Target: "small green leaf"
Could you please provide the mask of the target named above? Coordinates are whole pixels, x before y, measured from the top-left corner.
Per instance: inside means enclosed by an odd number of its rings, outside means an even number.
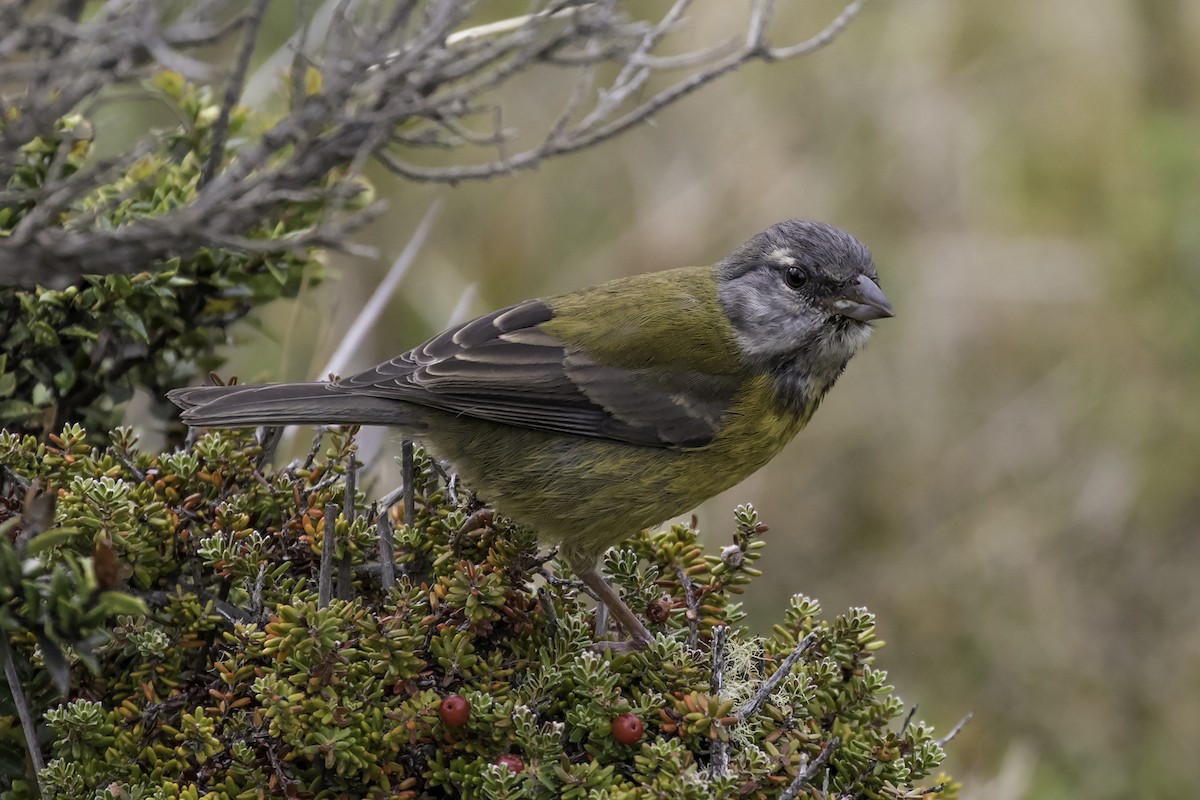
[[[66,394],[75,383],[77,375],[73,369],[68,368],[60,371],[54,375],[54,383],[60,394]]]
[[[19,400],[8,400],[0,403],[0,421],[8,421],[23,420],[40,412],[39,407],[30,402]]]
[[[97,333],[82,326],[77,324],[73,324],[64,328],[60,331],[60,335],[65,337],[89,339],[90,340],[95,340],[99,338]]]
[[[108,615],[113,616],[117,615],[144,616],[149,613],[147,607],[141,599],[118,591],[105,591],[99,595],[99,605],[105,609]]]
[[[49,387],[44,384],[39,382],[34,388],[32,394],[32,401],[35,407],[44,407],[53,403],[53,395]]]
[[[36,556],[46,550],[68,542],[80,532],[74,528],[60,527],[51,529],[39,534],[29,541],[26,547],[26,555],[31,556]]]
[[[144,322],[139,316],[126,306],[122,304],[117,304],[113,309],[115,316],[119,319],[131,330],[138,341],[144,343],[148,343],[148,337]]]

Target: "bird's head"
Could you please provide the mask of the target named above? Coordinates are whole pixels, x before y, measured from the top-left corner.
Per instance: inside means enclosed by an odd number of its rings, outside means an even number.
[[[803,220],[790,220],[776,224],[749,240],[717,265],[717,297],[735,333],[744,362],[751,370],[772,372],[784,400],[795,400],[807,406],[815,392],[818,400],[870,336],[872,320],[893,316],[892,307],[880,288],[870,251],[858,239],[826,223]]]

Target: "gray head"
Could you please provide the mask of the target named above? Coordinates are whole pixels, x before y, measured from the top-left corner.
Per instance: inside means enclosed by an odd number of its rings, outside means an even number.
[[[817,221],[790,220],[774,225],[746,242],[717,265],[718,298],[739,340],[743,357],[750,368],[773,372],[784,400],[805,404],[823,395],[871,333],[870,321],[892,315],[892,308],[879,286],[876,271],[869,249],[854,237],[833,226]]]

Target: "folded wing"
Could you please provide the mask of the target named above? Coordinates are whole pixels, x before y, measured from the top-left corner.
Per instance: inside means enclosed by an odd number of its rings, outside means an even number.
[[[364,372],[331,384],[330,388],[386,399],[395,399],[496,422],[550,432],[578,435],[653,447],[693,448],[709,444],[720,428],[720,419],[738,391],[736,375],[700,375],[679,370],[677,353],[655,365],[657,348],[678,348],[670,341],[639,342],[638,352],[643,355],[637,368],[602,364],[543,329],[554,313],[543,301],[530,300],[452,327],[416,348]]]

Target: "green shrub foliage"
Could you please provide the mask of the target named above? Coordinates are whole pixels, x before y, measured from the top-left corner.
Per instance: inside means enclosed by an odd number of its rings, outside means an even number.
[[[140,387],[156,398],[220,364],[212,348],[226,339],[225,328],[257,306],[282,296],[295,296],[307,274],[316,276],[315,262],[307,252],[268,256],[248,250],[200,248],[165,263],[147,264],[145,271],[129,275],[89,276],[63,289],[0,287],[0,427],[43,435],[59,430],[66,422],[79,422],[95,435],[104,433],[120,421],[120,403]],[[115,230],[139,220],[161,218],[187,206],[197,198],[202,169],[215,144],[214,126],[219,110],[209,89],[194,87],[171,73],[163,73],[148,87],[180,120],[178,128],[160,132],[155,146],[107,183],[79,199],[59,223],[65,231],[94,229]],[[6,189],[16,200],[0,207],[0,237],[7,237],[36,206],[21,198],[53,177],[64,179],[90,163],[93,135],[89,122],[78,114],[60,120],[54,135],[37,137],[20,148],[21,160],[6,170]],[[247,235],[249,239],[282,239],[315,225],[328,211],[321,202],[299,200],[266,219]],[[228,143],[246,123],[247,111],[236,107],[230,117]],[[224,146],[222,164],[232,155],[232,146]],[[353,197],[349,205],[355,208],[363,197]]]
[[[618,654],[599,648],[595,606],[528,532],[500,518],[470,526],[473,499],[417,450],[411,524],[405,524],[403,504],[380,509],[353,488],[355,446],[350,431],[333,430],[305,461],[268,469],[260,443],[248,432],[206,433],[185,450],[161,454],[142,452],[128,429],[117,429],[103,448],[73,425],[45,442],[28,435],[0,434],[3,496],[0,500],[0,623],[34,715],[47,764],[37,777],[46,798],[557,798],[912,797],[955,788],[933,772],[944,756],[928,725],[909,721],[876,661],[874,617],[862,608],[825,618],[815,600],[795,596],[771,636],[753,636],[744,629],[737,596],[756,575],[766,529],[749,506],[737,509],[731,543],[716,555],[703,552],[694,524],[641,533],[608,554],[604,568],[658,638],[644,653]],[[10,800],[36,797],[11,699],[0,691],[0,775]],[[394,543],[394,584],[388,588],[380,554],[385,537]]]

